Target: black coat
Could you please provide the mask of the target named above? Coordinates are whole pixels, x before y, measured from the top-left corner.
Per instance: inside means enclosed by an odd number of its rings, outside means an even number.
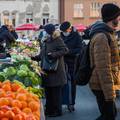
[[[48,87],[63,86],[65,83],[66,85],[67,80],[66,75],[64,61],[64,55],[68,53],[69,50],[68,49],[61,38],[60,37],[60,33],[57,31],[53,34],[52,39],[52,40],[47,39],[45,43],[46,45],[46,53],[52,53],[51,55],[51,59],[57,59],[55,58],[59,59],[59,62],[57,71],[53,72],[44,72],[47,74],[43,76],[43,85]],[[42,60],[45,55],[45,47],[42,47],[40,56],[41,57],[37,56],[37,60],[39,58],[41,58],[41,63],[42,65]]]
[[[11,31],[11,33],[15,39],[18,39],[18,36],[16,32],[15,31]]]
[[[65,61],[73,61],[74,63],[74,60],[77,54],[80,54],[80,52],[83,42],[82,44],[82,40],[81,37],[76,29],[72,27],[72,31],[69,36],[64,36],[64,35],[61,31],[61,36],[64,42],[68,48],[69,49],[69,53],[65,55]]]
[[[2,43],[4,40],[6,43],[6,47],[9,48],[11,47],[11,43],[15,41],[15,40],[12,34],[11,34],[6,26],[2,26],[0,30],[0,42]]]

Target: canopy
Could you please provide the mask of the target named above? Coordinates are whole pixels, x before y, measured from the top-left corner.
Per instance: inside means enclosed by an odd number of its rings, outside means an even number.
[[[80,32],[84,32],[82,31],[86,30],[87,27],[85,25],[81,24],[78,24],[76,25],[73,26]]]
[[[40,25],[35,24],[31,23],[25,23],[27,24],[23,24],[17,27],[16,26],[16,30],[22,31],[23,30],[34,30],[34,31],[38,30]]]

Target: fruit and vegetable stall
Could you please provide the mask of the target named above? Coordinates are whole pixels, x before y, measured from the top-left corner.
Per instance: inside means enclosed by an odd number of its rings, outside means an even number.
[[[0,59],[0,120],[43,120],[40,116],[44,117],[43,109],[41,99],[44,95],[44,90],[41,86],[42,78],[41,80],[41,75],[42,71],[40,68],[40,67],[37,62],[31,60],[29,56],[29,55],[34,53],[37,52],[38,48],[37,43],[23,43],[17,42],[12,48],[10,52],[10,58]]]

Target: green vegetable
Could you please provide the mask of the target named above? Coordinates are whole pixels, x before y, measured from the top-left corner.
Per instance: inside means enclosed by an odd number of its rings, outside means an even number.
[[[2,83],[5,79],[5,73],[4,72],[0,72],[0,80]]]
[[[27,75],[27,71],[22,70],[18,70],[17,75],[20,77],[26,77]]]
[[[30,77],[33,77],[34,79],[35,75],[35,72],[29,71],[29,73],[28,73]]]
[[[8,67],[10,68],[6,68],[3,70],[8,77],[12,76],[16,74],[16,69],[13,67]]]
[[[27,65],[23,64],[20,66],[20,70],[29,71],[29,69]]]

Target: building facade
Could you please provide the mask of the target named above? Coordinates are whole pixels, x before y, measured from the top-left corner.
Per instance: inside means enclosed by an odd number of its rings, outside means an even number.
[[[15,26],[25,23],[32,23],[41,24],[45,24],[49,22],[50,22],[55,24],[59,22],[59,6],[58,1],[60,0],[0,0],[0,25],[7,24],[13,24]]]
[[[120,6],[120,0],[60,0],[60,22],[67,21],[65,20],[73,22],[71,23],[73,24],[78,24],[80,23],[85,25],[89,25],[91,24],[97,20],[101,19],[101,15],[100,11],[103,4],[109,2],[116,4]]]

